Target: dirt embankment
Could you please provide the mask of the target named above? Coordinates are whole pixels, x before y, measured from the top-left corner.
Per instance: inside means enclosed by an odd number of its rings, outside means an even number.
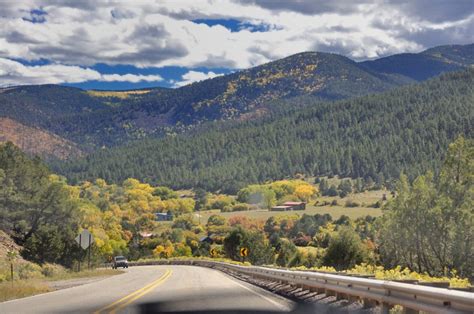
[[[78,157],[83,155],[83,152],[74,143],[54,134],[41,129],[28,126],[9,118],[0,118],[0,142],[10,141],[22,149],[22,150],[31,155],[37,155],[43,158],[49,158],[54,157],[60,159],[68,159],[72,157]]]
[[[0,230],[0,260],[5,260],[9,251],[14,251],[18,253],[16,258],[22,258],[19,254],[21,247],[16,244],[11,237],[4,232],[4,231]]]

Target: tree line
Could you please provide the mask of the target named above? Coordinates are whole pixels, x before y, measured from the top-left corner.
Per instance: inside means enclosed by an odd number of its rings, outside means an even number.
[[[306,98],[296,98],[285,101],[285,107],[294,107],[294,110],[277,110],[260,119],[243,122],[212,123],[191,134],[171,135],[161,139],[139,141],[112,149],[104,149],[79,160],[54,163],[52,169],[66,176],[75,183],[85,179],[92,180],[99,177],[115,183],[133,177],[146,182],[178,188],[200,187],[208,191],[221,191],[234,194],[243,187],[251,183],[259,183],[293,176],[298,173],[317,176],[336,175],[343,177],[362,178],[377,182],[386,182],[397,178],[402,171],[412,179],[428,170],[439,171],[447,145],[460,134],[472,138],[474,127],[474,70],[446,74],[421,84],[404,87],[381,94],[334,102],[320,102]]]
[[[420,274],[441,277],[463,277],[474,280],[474,269],[471,261],[474,257],[474,140],[459,136],[449,147],[438,174],[428,171],[411,180],[403,173],[396,184],[395,195],[383,208],[383,215],[379,218],[367,216],[352,220],[345,215],[335,219],[329,215],[288,215],[271,217],[264,221],[241,215],[228,218],[215,214],[204,224],[197,222],[193,210],[215,204],[225,207],[232,197],[221,195],[208,196],[204,191],[196,192],[196,199],[185,197],[166,187],[155,187],[134,179],[127,179],[120,185],[106,183],[102,178],[92,182],[86,181],[74,186],[68,185],[65,179],[52,173],[37,159],[30,159],[11,143],[0,145],[0,227],[23,247],[22,254],[25,258],[40,263],[52,262],[70,266],[83,254],[73,239],[83,227],[89,229],[95,236],[94,257],[100,260],[115,254],[125,254],[132,259],[151,257],[160,258],[191,256],[210,256],[211,243],[201,240],[203,235],[210,237],[220,256],[240,261],[239,248],[249,247],[248,261],[254,264],[271,264],[288,267],[329,267],[339,270],[370,266],[389,269],[405,267]],[[318,191],[301,180],[284,180],[260,185],[250,185],[242,189],[237,196],[237,201],[250,201],[254,195],[268,194],[280,200],[297,198],[304,199]],[[172,211],[177,217],[169,225],[159,225],[154,218],[154,213]],[[340,192],[348,192],[348,181],[340,183]]]

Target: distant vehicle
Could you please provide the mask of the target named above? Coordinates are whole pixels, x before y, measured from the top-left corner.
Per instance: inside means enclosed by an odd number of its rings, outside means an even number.
[[[117,269],[119,267],[128,268],[128,263],[127,259],[123,256],[115,256],[113,260],[113,264],[112,267],[113,269]]]

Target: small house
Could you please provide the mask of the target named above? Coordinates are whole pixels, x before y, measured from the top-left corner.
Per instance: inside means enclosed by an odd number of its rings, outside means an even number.
[[[306,208],[306,203],[304,202],[285,202],[284,204],[272,207],[271,210],[272,211],[284,211],[301,210],[305,210]]]
[[[291,207],[290,206],[278,205],[280,206],[275,206],[271,208],[271,211],[284,211],[291,210]]]
[[[173,219],[173,214],[169,212],[165,213],[155,213],[156,219],[156,221],[172,221]]]
[[[291,207],[290,211],[291,210],[305,210],[306,208],[306,203],[304,202],[286,202],[282,205],[285,206]]]
[[[143,238],[151,238],[153,235],[153,233],[144,231],[145,232],[139,232],[139,233],[142,239]]]
[[[214,242],[214,241],[211,236],[213,235],[208,235],[206,236],[205,236],[199,239],[199,240],[201,243],[205,242],[211,244],[215,243]]]

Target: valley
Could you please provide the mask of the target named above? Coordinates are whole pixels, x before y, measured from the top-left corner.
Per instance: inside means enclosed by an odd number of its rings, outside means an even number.
[[[63,1],[31,0],[27,1],[0,1],[0,282],[0,313],[9,313],[405,313],[471,313],[474,308],[474,29],[473,1],[343,1],[191,0],[173,1]]]

